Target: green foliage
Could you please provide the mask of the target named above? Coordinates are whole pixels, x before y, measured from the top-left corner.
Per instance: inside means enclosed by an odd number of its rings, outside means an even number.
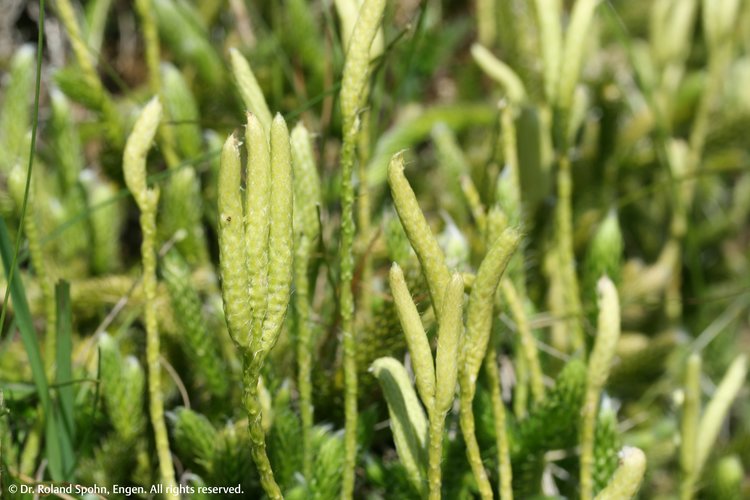
[[[401,462],[404,466],[414,487],[418,491],[422,491],[426,478],[428,421],[424,411],[418,399],[405,368],[400,362],[392,358],[379,358],[373,364],[371,368],[374,374],[379,380],[388,405],[394,442]]]
[[[622,445],[617,426],[617,420],[614,411],[610,410],[602,410],[599,415],[595,431],[594,462],[593,476],[594,478],[594,493],[599,492],[607,486],[619,463],[618,453]]]
[[[191,361],[195,364],[197,375],[202,379],[212,394],[219,398],[226,396],[230,380],[227,376],[225,367],[218,348],[216,334],[208,330],[203,315],[200,298],[196,292],[191,279],[190,268],[185,260],[177,251],[173,249],[165,255],[162,261],[162,276],[167,286],[176,320],[182,335],[180,343]]]
[[[249,432],[246,425],[230,423],[220,430],[214,444],[213,456],[210,467],[210,472],[206,478],[206,483],[210,485],[232,486],[240,484],[245,492],[260,492],[258,474],[255,468],[251,452],[251,441]]]
[[[178,453],[184,460],[199,467],[198,471],[211,472],[214,458],[214,450],[217,445],[218,433],[207,417],[188,408],[180,407],[173,412],[173,434]]]
[[[32,87],[34,76],[34,49],[29,45],[24,45],[17,50],[10,64],[8,82],[3,92],[2,109],[0,116],[0,170],[7,174],[12,167],[21,162],[26,152],[26,135],[30,126],[30,108],[31,94],[28,90]]]
[[[745,498],[750,429],[747,378],[750,181],[746,128],[750,121],[750,5],[738,0],[479,0],[475,2],[140,0],[136,2],[58,0],[28,7],[13,1],[0,20],[0,244],[6,274],[0,280],[3,309],[0,321],[0,487],[31,484],[170,485],[242,487],[247,498],[346,499],[601,498]]]
[[[194,67],[203,81],[213,88],[218,87],[222,82],[224,74],[221,61],[216,51],[209,41],[205,27],[197,20],[198,16],[193,7],[189,3],[170,0],[154,0],[153,5],[156,15],[160,35],[180,60]]]
[[[302,470],[302,450],[300,446],[302,429],[300,418],[288,405],[288,398],[280,398],[277,394],[277,404],[279,399],[286,403],[280,407],[277,405],[274,411],[273,424],[268,435],[269,458],[273,467],[275,477],[282,489],[287,490],[294,482],[296,473]]]
[[[146,423],[144,411],[145,381],[145,375],[136,358],[132,357],[123,358],[115,340],[104,333],[99,342],[99,361],[101,385],[101,389],[106,409],[113,427],[118,435],[124,443],[131,443],[146,429]]]
[[[206,263],[208,259],[207,246],[202,221],[203,213],[200,192],[200,184],[195,170],[188,165],[172,173],[165,188],[162,203],[162,215],[159,228],[165,240],[175,239],[177,247],[188,262],[194,265]]]
[[[573,360],[567,363],[556,379],[555,384],[547,393],[543,401],[532,409],[528,417],[519,423],[518,431],[519,439],[516,453],[522,455],[526,452],[538,452],[544,450],[561,449],[570,447],[576,444],[580,412],[583,402],[586,380],[586,367],[580,360]]]

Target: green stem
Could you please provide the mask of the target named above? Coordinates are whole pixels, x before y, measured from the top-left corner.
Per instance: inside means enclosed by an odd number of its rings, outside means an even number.
[[[485,368],[490,389],[495,426],[497,453],[498,453],[499,495],[502,500],[512,500],[513,496],[512,483],[512,472],[509,447],[509,441],[506,426],[506,422],[505,407],[501,397],[500,376],[496,361],[497,356],[495,347],[491,340],[485,360]]]
[[[685,378],[684,397],[682,412],[680,456],[680,463],[682,474],[682,480],[680,486],[680,500],[691,500],[694,495],[697,478],[696,455],[698,428],[700,413],[700,378],[702,361],[700,355],[694,353],[688,360]]]
[[[474,384],[469,380],[469,376],[464,370],[461,376],[462,380],[460,386],[460,425],[466,446],[467,456],[479,490],[480,495],[483,500],[491,500],[493,497],[492,488],[482,461],[479,447],[475,432],[475,423],[472,403],[474,396]]]
[[[146,301],[144,313],[147,339],[146,352],[148,371],[149,402],[151,422],[153,426],[161,480],[167,492],[170,487],[174,490],[175,483],[174,472],[165,422],[161,381],[160,352],[160,343],[157,320],[157,307],[156,254],[155,250],[156,230],[155,212],[158,200],[158,191],[149,191],[148,196],[149,206],[142,209],[140,220],[141,227],[143,234],[142,249],[143,273],[143,288]],[[175,494],[176,499],[180,496]]]
[[[445,423],[445,415],[433,410],[429,417],[430,424],[429,435],[428,475],[429,500],[439,500],[441,497],[441,467],[443,439],[443,434]]]
[[[610,372],[620,334],[620,326],[621,320],[619,300],[615,286],[610,279],[605,276],[600,279],[597,286],[599,297],[599,309],[597,331],[597,336],[589,360],[587,372],[586,390],[580,420],[580,500],[589,500],[593,499],[594,479],[594,442],[597,417],[601,395]]]
[[[371,206],[370,191],[367,179],[367,165],[370,154],[370,112],[364,111],[360,116],[361,126],[357,135],[358,165],[357,174],[358,178],[357,209],[358,239],[358,251],[361,269],[361,286],[359,292],[358,301],[363,312],[369,311],[371,294],[372,272],[372,259],[369,250],[371,235]]]
[[[149,73],[149,82],[152,93],[160,96],[162,102],[169,102],[163,92],[160,70],[160,47],[155,13],[153,9],[152,0],[136,0],[136,8],[141,19],[146,55],[146,61]],[[164,108],[165,119],[160,123],[159,130],[160,146],[168,167],[174,169],[180,162],[176,152],[173,130],[168,122],[169,118],[168,114],[169,110]]]
[[[341,156],[342,219],[340,245],[340,307],[343,342],[343,364],[345,383],[345,430],[344,443],[345,453],[341,495],[343,499],[351,499],[354,493],[357,438],[357,388],[356,341],[354,333],[354,300],[352,286],[354,267],[353,249],[355,232],[354,213],[354,189],[352,181],[359,124],[358,114],[365,106],[369,92],[369,81],[370,49],[379,27],[385,6],[385,0],[365,0],[361,5],[355,27],[348,45],[346,59],[342,75],[341,91],[339,96],[343,121],[343,144]]]
[[[25,214],[24,225],[28,240],[30,259],[40,286],[43,301],[45,317],[45,360],[47,376],[54,381],[54,369],[57,349],[56,344],[57,332],[56,328],[57,316],[56,303],[53,284],[53,280],[45,263],[38,226],[36,222],[35,196],[31,195],[28,200],[30,210]],[[32,184],[31,189],[35,189]]]
[[[105,133],[113,146],[120,147],[123,143],[123,134],[118,111],[111,97],[105,89],[97,73],[91,57],[90,50],[82,36],[80,27],[77,20],[76,15],[70,0],[57,0],[56,4],[58,13],[68,35],[77,61],[87,85],[94,94],[93,98],[97,104],[97,109],[101,114],[105,122]]]
[[[309,282],[307,271],[308,264],[307,259],[301,257],[308,252],[299,248],[297,257],[294,261],[296,290],[295,299],[295,308],[297,315],[297,349],[299,401],[302,427],[303,461],[303,474],[306,480],[312,480],[313,466],[312,439],[313,417],[312,388],[312,359],[311,355],[312,343],[310,321]]]
[[[353,245],[355,232],[354,213],[354,190],[352,182],[356,134],[348,130],[345,136],[341,159],[342,177],[342,216],[341,239],[339,259],[341,267],[340,293],[341,323],[343,339],[343,363],[345,383],[345,434],[344,439],[345,451],[342,498],[351,498],[354,490],[357,437],[357,388],[356,339],[353,331],[354,323],[354,300],[352,288],[354,262],[353,253]]]
[[[265,434],[262,423],[262,408],[258,398],[258,383],[260,375],[261,363],[249,353],[245,353],[243,375],[244,395],[243,400],[248,416],[249,431],[252,445],[251,452],[256,465],[262,486],[269,498],[273,500],[283,499],[280,489],[275,480],[266,449]]]
[[[566,309],[566,316],[567,332],[572,342],[573,351],[583,349],[585,345],[581,319],[582,309],[580,301],[579,289],[575,266],[575,259],[573,247],[572,210],[572,180],[570,159],[564,155],[560,160],[558,172],[558,194],[556,215],[557,231],[556,240],[562,277],[563,289],[562,291]]]
[[[710,55],[706,87],[701,95],[693,122],[689,138],[689,150],[687,154],[687,164],[684,168],[683,178],[675,179],[679,184],[676,190],[674,213],[671,228],[671,236],[675,241],[680,242],[684,239],[688,226],[688,218],[694,201],[696,181],[701,165],[706,138],[708,133],[710,113],[723,84],[722,77],[729,62],[731,51],[726,47],[719,47],[716,52]],[[682,315],[682,266],[683,254],[682,247],[678,246],[678,253],[665,297],[665,305],[667,317],[673,322],[677,322]]]
[[[529,371],[525,356],[519,356],[514,360],[515,370],[515,374],[516,384],[513,393],[513,411],[517,420],[521,420],[527,417],[529,393]]]
[[[536,340],[532,334],[529,324],[528,318],[519,294],[513,284],[509,279],[503,279],[501,284],[503,295],[507,303],[516,326],[519,342],[526,362],[528,366],[530,384],[533,399],[535,404],[540,403],[544,397],[544,390],[543,377],[536,345]]]

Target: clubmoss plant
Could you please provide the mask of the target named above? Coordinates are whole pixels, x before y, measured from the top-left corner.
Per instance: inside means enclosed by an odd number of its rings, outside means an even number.
[[[166,102],[166,93],[163,88],[160,67],[160,48],[155,11],[151,0],[136,0],[135,6],[141,21],[145,47],[145,57],[149,75],[149,84],[152,93],[159,96],[162,102]],[[163,154],[168,166],[173,168],[179,161],[176,153],[173,130],[167,123],[170,119],[169,106],[161,110],[165,114],[165,118],[160,125],[158,133]]]
[[[512,472],[509,437],[507,430],[507,422],[505,408],[501,392],[501,383],[498,365],[498,357],[492,338],[488,345],[484,366],[491,395],[496,445],[498,461],[499,494],[500,498],[512,500],[513,496],[512,481]]]
[[[400,461],[406,470],[409,478],[416,491],[423,491],[426,476],[425,465],[428,461],[427,455],[429,424],[423,408],[420,404],[408,374],[402,363],[394,358],[384,357],[376,360],[371,366],[371,371],[380,382],[388,407],[391,420],[391,430]]]
[[[460,420],[461,428],[467,448],[467,455],[482,498],[492,498],[492,490],[481,457],[479,446],[476,440],[472,403],[476,392],[476,383],[479,370],[486,355],[493,321],[494,296],[502,276],[512,255],[519,243],[520,236],[514,228],[507,228],[495,241],[479,267],[476,280],[472,287],[467,310],[466,331],[466,339],[460,356],[459,365],[460,397],[461,407]]]
[[[454,274],[446,287],[443,306],[445,309],[439,326],[437,352],[434,360],[419,314],[410,294],[400,267],[394,263],[390,272],[391,289],[404,333],[408,344],[420,398],[427,410],[429,420],[428,457],[428,465],[427,470],[429,498],[438,500],[441,496],[441,467],[443,434],[445,417],[453,402],[457,380],[459,344],[461,344],[463,299],[464,286],[460,275]]]
[[[348,45],[342,79],[340,98],[343,127],[343,142],[340,161],[342,213],[341,236],[339,248],[340,278],[339,285],[345,385],[345,457],[342,498],[347,499],[353,496],[357,447],[357,386],[356,343],[354,331],[354,300],[352,286],[354,267],[353,249],[355,232],[353,171],[356,156],[355,151],[360,121],[358,115],[368,100],[370,51],[382,19],[386,0],[365,0],[362,5]]]
[[[507,229],[498,238],[488,253],[478,271],[476,281],[472,286],[467,315],[466,339],[459,353],[459,373],[461,384],[461,426],[467,445],[467,452],[483,498],[492,498],[492,492],[482,463],[474,431],[474,421],[471,403],[476,389],[476,379],[487,350],[490,333],[494,295],[502,275],[519,241],[519,234],[513,229]],[[437,298],[450,280],[444,255],[431,232],[412,190],[404,175],[403,157],[399,154],[394,156],[389,169],[389,183],[398,214],[407,235],[419,259],[428,284],[434,310],[440,325],[444,318],[444,303]],[[415,373],[422,373],[417,378],[417,385],[423,400],[429,409],[435,379],[429,375],[434,371],[424,335],[420,335],[421,324],[414,308],[406,320],[400,310],[400,316],[415,363]],[[392,287],[395,272],[395,283],[400,283],[398,271],[392,271]],[[403,290],[397,295],[394,289],[394,299],[399,303],[398,295],[404,303]]]
[[[612,408],[606,407],[604,402],[598,417],[595,430],[594,463],[593,473],[594,483],[594,492],[597,494],[607,487],[617,468],[619,463],[619,453],[622,447],[622,443],[618,429],[618,424],[615,412]]]
[[[581,454],[580,458],[581,466],[581,500],[593,499],[594,449],[595,428],[600,404],[601,392],[607,380],[615,353],[616,346],[620,333],[620,323],[621,319],[618,295],[615,287],[611,280],[605,276],[600,279],[597,286],[599,295],[599,311],[596,340],[589,360],[585,398],[581,418],[581,428],[580,432]]]
[[[189,265],[176,249],[171,249],[162,260],[161,272],[168,289],[175,316],[176,321],[182,334],[182,343],[191,360],[195,364],[197,375],[204,380],[212,395],[218,398],[226,397],[229,386],[229,380],[215,339],[207,328],[202,312],[200,298],[192,283]]]
[[[9,189],[18,209],[19,215],[22,211],[26,183],[30,182],[27,199],[27,210],[22,222],[29,242],[29,252],[32,265],[39,278],[45,316],[45,353],[44,358],[47,372],[49,377],[53,377],[57,348],[57,333],[56,326],[57,316],[54,289],[54,279],[50,274],[42,246],[39,228],[36,190],[38,185],[33,178],[28,181],[26,171],[18,163],[12,170],[8,179]]]
[[[402,154],[397,154],[392,159],[388,169],[388,180],[395,207],[404,230],[420,262],[429,290],[432,304],[439,321],[442,311],[443,292],[451,277],[445,261],[445,257],[429,227],[419,206],[415,195],[404,174],[404,162]]]
[[[241,171],[239,145],[234,135],[229,137],[224,146],[219,180],[220,250],[222,292],[229,331],[243,358],[244,403],[248,414],[252,452],[264,490],[270,498],[282,498],[281,490],[276,482],[267,454],[258,387],[261,369],[268,354],[277,342],[289,302],[292,277],[293,235],[292,227],[293,201],[292,168],[288,129],[280,114],[272,121],[270,132],[270,149],[261,122],[250,113],[248,117],[246,143],[249,159],[247,167],[247,198],[244,211],[240,190]]]
[[[82,173],[81,183],[86,195],[87,206],[94,209],[89,222],[91,246],[90,267],[94,275],[100,275],[120,270],[121,265],[120,244],[120,236],[123,219],[123,208],[121,200],[117,199],[115,186],[111,182],[102,179],[89,169]]]
[[[0,244],[5,277],[0,277],[0,293],[8,298],[0,317],[0,467],[3,485],[133,485],[241,486],[246,497],[327,500],[334,498],[604,498],[661,497],[738,499],[748,497],[743,465],[750,432],[747,398],[748,282],[747,221],[750,208],[747,131],[750,121],[750,3],[737,0],[479,0],[475,2],[331,0],[135,0],[56,0],[54,20],[44,20],[44,3],[11,1],[0,19]],[[296,126],[290,135],[276,110]],[[232,133],[247,110],[247,127]]]
[[[88,98],[94,109],[100,113],[105,123],[105,128],[108,138],[114,147],[122,147],[124,140],[123,128],[115,104],[103,85],[96,71],[92,55],[83,37],[81,27],[77,19],[76,13],[70,0],[58,0],[56,4],[57,12],[64,26],[71,43],[76,60],[80,68],[83,80],[87,88],[87,92],[91,94]]]
[[[101,381],[103,388],[104,401],[106,409],[116,433],[121,440],[129,445],[133,445],[145,430],[147,421],[144,413],[145,375],[136,358],[130,356],[123,358],[116,342],[109,335],[103,334],[98,344],[100,357]]]
[[[309,133],[301,122],[291,132],[291,150],[294,175],[294,218],[295,234],[294,279],[296,291],[294,301],[297,318],[297,343],[298,387],[300,394],[300,411],[302,423],[303,457],[303,472],[306,478],[311,477],[313,472],[312,440],[313,424],[312,380],[312,356],[313,346],[311,308],[309,292],[310,286],[308,275],[310,263],[318,243],[320,230],[318,211],[321,204],[321,188]]]
[[[144,107],[127,140],[123,155],[123,169],[126,184],[141,212],[140,222],[143,239],[141,247],[141,253],[143,268],[143,285],[146,299],[145,312],[145,322],[147,341],[146,351],[148,372],[148,381],[150,416],[155,438],[159,465],[160,477],[166,491],[174,491],[175,479],[164,416],[160,358],[160,341],[158,329],[156,297],[157,293],[156,264],[156,214],[159,196],[159,187],[149,188],[147,184],[146,165],[146,158],[157,130],[161,117],[161,105],[158,98],[154,98]]]

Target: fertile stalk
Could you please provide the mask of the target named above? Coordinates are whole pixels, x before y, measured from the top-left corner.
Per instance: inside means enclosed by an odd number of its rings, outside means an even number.
[[[300,395],[300,413],[302,424],[303,458],[303,474],[308,481],[313,475],[312,435],[313,431],[312,374],[312,336],[308,270],[319,235],[318,208],[321,202],[320,181],[314,160],[310,135],[304,125],[300,123],[293,130],[291,136],[291,149],[294,174],[294,216],[295,238],[294,277],[296,292],[294,297],[296,314],[297,340],[298,388]]]
[[[128,139],[124,150],[123,165],[125,181],[141,212],[140,223],[143,236],[141,248],[143,267],[143,286],[145,298],[145,322],[147,339],[146,352],[148,372],[149,401],[151,422],[154,432],[161,479],[166,491],[175,491],[175,479],[164,416],[163,399],[161,382],[160,343],[157,318],[156,243],[156,213],[159,196],[159,188],[148,188],[146,180],[146,158],[161,118],[161,105],[158,99],[154,97],[146,106],[139,117]],[[180,496],[173,492],[174,497]]]
[[[280,114],[272,121],[270,133],[270,149],[263,126],[255,116],[248,114],[246,141],[248,153],[246,200],[244,211],[240,191],[241,165],[238,140],[230,135],[223,148],[219,178],[219,239],[222,292],[228,329],[243,358],[244,403],[248,416],[253,459],[259,472],[261,483],[269,498],[282,499],[281,491],[276,481],[267,455],[261,403],[258,386],[265,359],[277,341],[284,321],[291,293],[293,242],[293,189],[290,144],[287,126]]]
[[[580,437],[581,455],[580,459],[581,475],[581,500],[590,500],[593,496],[594,440],[595,428],[601,394],[610,372],[611,367],[620,333],[620,307],[616,288],[610,279],[605,276],[601,278],[598,284],[599,300],[599,313],[596,340],[589,360],[585,398],[581,416],[581,428]]]
[[[482,462],[479,446],[476,438],[474,417],[472,404],[476,391],[476,384],[478,373],[487,351],[493,319],[494,296],[501,278],[521,238],[515,229],[507,228],[497,239],[485,257],[477,273],[477,277],[470,296],[467,315],[466,339],[459,363],[460,398],[461,406],[460,420],[461,428],[467,448],[467,455],[483,499],[491,499],[493,495],[490,483]]]
[[[343,123],[343,143],[341,155],[341,185],[342,217],[339,254],[340,266],[340,302],[345,384],[345,455],[342,490],[342,499],[352,498],[354,490],[357,443],[357,387],[356,342],[354,331],[354,300],[352,286],[354,267],[353,248],[355,232],[354,213],[354,189],[352,177],[356,155],[355,151],[359,125],[358,114],[366,102],[369,74],[370,48],[379,28],[385,5],[385,0],[365,0],[362,6],[350,40],[343,72],[340,98]]]

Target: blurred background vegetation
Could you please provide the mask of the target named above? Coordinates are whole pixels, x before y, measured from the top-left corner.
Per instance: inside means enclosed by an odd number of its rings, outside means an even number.
[[[388,268],[398,261],[428,326],[433,325],[425,283],[392,206],[384,175],[391,155],[406,148],[407,176],[453,270],[474,273],[487,250],[486,227],[495,209],[504,210],[503,174],[510,150],[503,140],[502,110],[512,105],[521,188],[518,219],[525,237],[515,271],[550,395],[563,399],[563,415],[551,411],[529,428],[528,368],[522,361],[514,317],[502,303],[496,311],[493,334],[510,422],[516,498],[578,496],[577,425],[582,380],[558,378],[568,359],[585,357],[596,333],[596,281],[604,271],[617,283],[622,309],[622,332],[597,427],[599,486],[607,484],[622,444],[641,447],[649,458],[641,498],[675,498],[686,477],[681,451],[688,355],[702,355],[699,398],[708,403],[732,362],[750,348],[750,1],[614,0],[600,2],[583,39],[582,72],[569,110],[557,110],[547,94],[537,2],[525,0],[389,1],[383,24],[383,50],[372,62],[372,91],[358,140],[355,294],[360,404],[356,498],[406,498],[418,496],[396,454],[383,395],[368,367],[382,355],[405,359],[406,345],[388,289]],[[293,309],[263,375],[269,455],[278,481],[288,498],[335,498],[340,488],[343,450],[343,380],[338,315],[341,116],[337,97],[346,50],[343,24],[331,1],[179,0],[60,0],[47,2],[38,103],[34,106],[40,3],[17,0],[0,1],[0,243],[5,271],[0,290],[9,299],[0,340],[2,485],[48,480],[101,485],[150,485],[157,481],[153,438],[147,416],[138,210],[123,183],[122,146],[142,105],[158,92],[167,114],[149,160],[150,182],[162,190],[158,219],[158,305],[167,424],[178,478],[183,484],[242,485],[249,499],[261,496],[242,407],[241,365],[226,330],[219,290],[216,197],[219,151],[226,136],[244,125],[246,107],[234,83],[228,50],[235,47],[248,59],[272,112],[279,111],[291,125],[301,120],[313,134],[322,195],[319,213],[322,235],[309,267],[313,334],[314,467],[311,478],[302,476],[295,348],[297,315]],[[708,462],[694,479],[697,498],[750,498],[750,403],[742,369],[737,399],[723,411]],[[443,487],[444,498],[472,498],[478,494],[453,411],[447,421]],[[482,374],[475,402],[477,434],[491,482],[497,486],[495,434],[489,390]],[[572,262],[559,261],[560,156],[570,159]],[[512,70],[525,92],[520,100],[477,65],[474,43],[480,43]],[[152,10],[160,52],[149,62],[142,4]],[[581,291],[570,306],[561,269],[571,264]],[[563,1],[559,23],[567,27],[574,1]],[[12,287],[6,286],[17,242],[19,251]],[[33,136],[33,176],[27,192],[26,175]],[[585,341],[576,345],[575,322]]]

